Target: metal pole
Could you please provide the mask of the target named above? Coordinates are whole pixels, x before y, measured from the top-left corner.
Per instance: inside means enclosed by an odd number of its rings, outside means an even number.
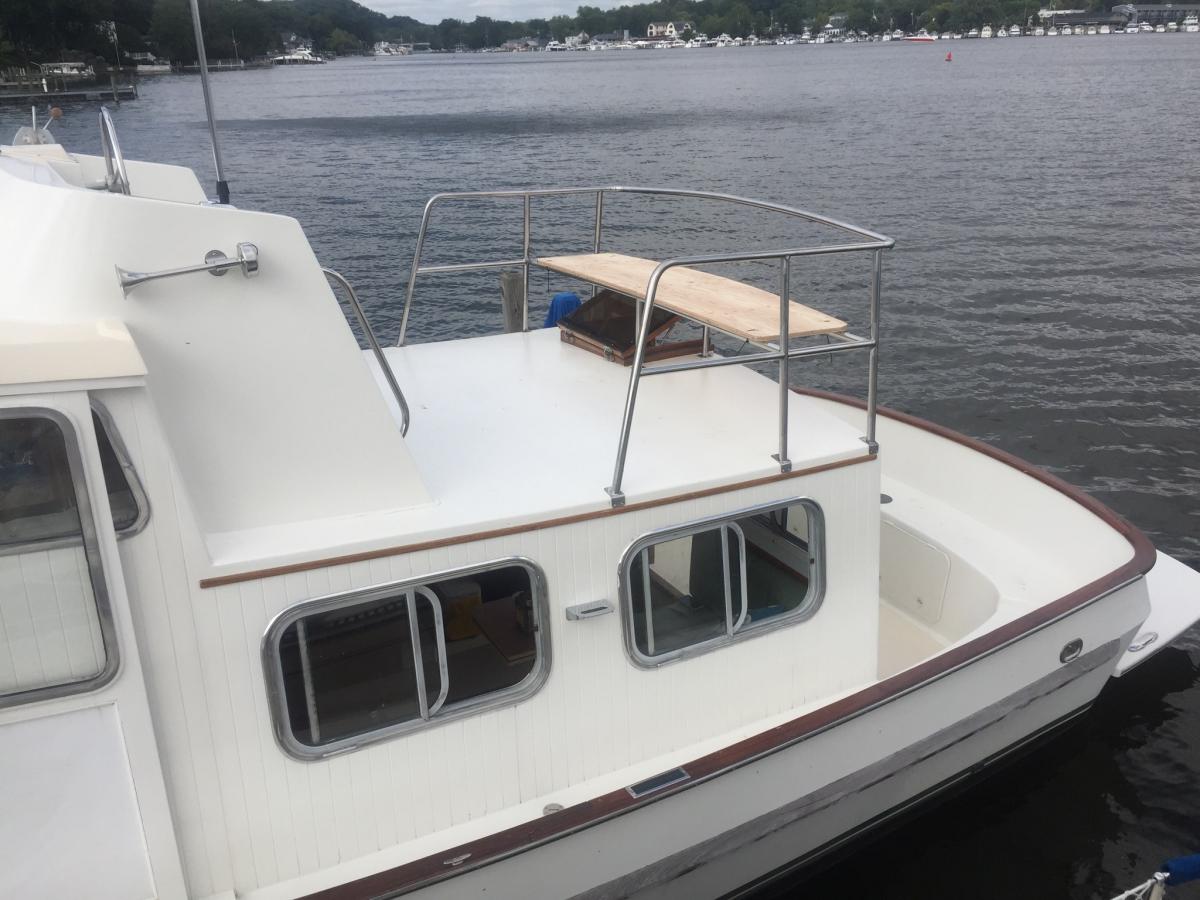
[[[636,349],[631,371],[612,483],[606,490],[614,507],[624,506],[625,499],[621,489],[635,403],[645,355],[646,345],[645,337],[648,333],[657,289],[660,279],[668,267],[661,262],[652,273],[647,288],[645,301],[642,303],[641,320],[636,337]]]
[[[595,216],[594,239],[594,253],[598,254],[600,252],[603,222],[604,191],[597,191],[596,196]],[[594,298],[597,292],[597,288],[594,283],[591,287],[591,294]]]
[[[344,290],[349,300],[352,310],[384,378],[396,401],[401,415],[401,435],[407,435],[410,423],[410,409],[374,332],[371,327],[355,291],[349,282],[338,272],[322,267],[322,273],[336,281]]]
[[[523,331],[529,331],[529,288],[531,233],[531,198],[529,193],[525,193],[523,209],[523,305]]]
[[[870,291],[870,338],[872,345],[869,354],[869,364],[867,406],[867,432],[865,440],[872,454],[878,451],[876,436],[878,369],[880,302],[880,295],[882,271],[882,250],[874,250],[874,255]]]
[[[436,198],[431,198],[426,204],[423,213],[413,260],[410,272],[401,324],[396,346],[404,346],[406,339],[406,335],[414,292],[423,252],[423,248],[433,205]]]
[[[780,325],[779,344],[781,355],[779,362],[779,451],[774,456],[779,464],[781,473],[790,472],[793,466],[788,456],[788,420],[790,387],[789,372],[789,355],[790,273],[791,261],[789,257],[784,257],[781,262],[780,315]]]
[[[219,204],[228,204],[230,200],[228,183],[225,179],[222,160],[220,152],[209,80],[208,68],[199,9],[199,0],[190,0],[193,24],[203,93],[217,179],[216,186]]]

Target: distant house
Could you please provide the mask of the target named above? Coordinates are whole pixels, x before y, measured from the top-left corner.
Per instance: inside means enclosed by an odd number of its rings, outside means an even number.
[[[592,37],[592,43],[616,43],[629,40],[629,33],[627,29],[622,32],[611,32],[599,34]]]
[[[579,34],[567,36],[565,39],[565,45],[569,48],[574,48],[582,46],[588,43],[590,39],[589,36],[586,32],[580,32]]]
[[[668,37],[675,38],[689,31],[694,31],[694,27],[691,22],[683,21],[672,21],[670,22],[653,22],[649,24],[647,31],[647,38],[659,38]]]

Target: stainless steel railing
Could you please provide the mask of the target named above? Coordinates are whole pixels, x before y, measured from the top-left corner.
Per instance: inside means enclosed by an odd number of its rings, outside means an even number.
[[[351,308],[385,380],[397,403],[401,418],[401,435],[407,435],[410,423],[410,409],[393,372],[386,359],[380,344],[370,324],[354,289],[347,279],[338,272],[322,266],[321,270],[324,275],[338,284],[346,294]]]
[[[704,200],[766,211],[827,227],[859,239],[855,242],[676,257],[660,262],[650,276],[640,310],[636,350],[629,381],[612,480],[606,490],[614,506],[624,505],[622,483],[638,389],[642,377],[720,366],[777,361],[779,366],[779,416],[777,461],[783,473],[793,468],[788,455],[788,402],[790,361],[796,359],[856,350],[869,350],[866,434],[863,439],[871,452],[875,452],[882,251],[894,247],[894,240],[876,232],[793,207],[726,194],[681,189],[622,186],[461,192],[436,194],[425,205],[409,277],[397,346],[405,344],[417,276],[498,268],[523,268],[523,328],[529,329],[529,273],[534,261],[531,255],[531,203],[534,198],[595,195],[593,253],[601,252],[605,196],[611,194],[666,196]],[[780,265],[780,337],[775,348],[746,356],[718,357],[709,356],[710,327],[704,324],[702,358],[660,365],[644,370],[646,340],[659,286],[665,273],[676,267],[753,261],[778,261]],[[873,255],[869,293],[869,334],[866,338],[850,333],[830,336],[838,343],[791,349],[788,334],[792,260],[820,255],[865,252]],[[450,202],[521,198],[522,202],[522,258],[430,266],[420,265],[433,209]]]

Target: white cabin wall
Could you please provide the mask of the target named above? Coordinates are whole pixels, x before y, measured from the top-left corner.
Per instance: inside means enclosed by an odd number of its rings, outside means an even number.
[[[448,840],[434,833],[535,800],[549,802],[573,787],[591,795],[585,781],[673,753],[688,759],[690,746],[875,678],[878,609],[878,463],[866,463],[726,494],[544,530],[204,590],[197,586],[205,557],[153,409],[144,393],[130,390],[103,395],[146,488],[153,511],[145,531],[120,543],[189,890],[197,897],[270,885],[428,836],[404,851],[419,857]],[[413,733],[323,761],[301,763],[286,756],[274,740],[260,654],[262,636],[274,615],[303,600],[514,555],[527,556],[543,568],[548,582],[552,663],[548,681],[536,695],[519,704]],[[825,511],[827,592],[821,610],[810,620],[651,671],[637,669],[625,655],[620,614],[569,623],[564,607],[589,600],[617,598],[617,566],[626,546],[646,531],[768,502],[802,496],[814,498]],[[623,784],[655,773],[648,761]]]

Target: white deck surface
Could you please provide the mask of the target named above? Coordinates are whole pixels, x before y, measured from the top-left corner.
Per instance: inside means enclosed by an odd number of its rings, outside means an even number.
[[[564,512],[608,501],[602,489],[610,484],[630,369],[562,342],[557,328],[470,340],[390,349],[385,352],[412,407],[412,425],[407,441],[430,492],[437,502],[479,509],[488,518],[531,512]],[[642,378],[627,461],[624,489],[630,502],[776,473],[778,385],[740,366]],[[861,454],[866,450],[858,432],[798,397],[793,397],[788,451],[797,469]]]
[[[608,495],[630,369],[561,342],[557,328],[384,350],[411,408],[412,423],[406,442],[433,503],[409,509],[323,521],[209,536],[209,549],[217,568],[277,557],[300,558],[317,551],[327,556],[364,547],[381,546],[504,527],[609,507]],[[745,368],[732,366],[642,379],[626,468],[624,491],[629,503],[776,474],[778,388],[776,383]],[[796,469],[863,455],[862,430],[829,413],[809,398],[791,395],[789,454]]]

